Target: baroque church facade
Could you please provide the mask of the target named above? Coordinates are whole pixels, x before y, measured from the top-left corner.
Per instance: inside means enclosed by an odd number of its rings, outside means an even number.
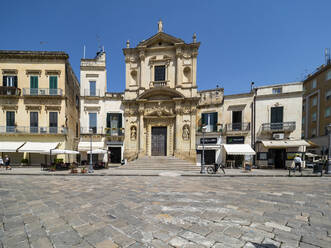
[[[196,160],[196,126],[197,122],[196,118],[197,108],[200,98],[197,90],[196,75],[198,48],[199,50],[200,43],[196,41],[196,36],[194,33],[192,43],[186,43],[181,39],[172,36],[163,32],[162,22],[158,22],[158,32],[153,36],[141,42],[135,47],[131,48],[128,40],[127,47],[122,50],[125,56],[126,76],[126,85],[123,100],[124,111],[125,143],[124,158],[131,160],[145,156],[174,156],[184,159],[194,161]]]

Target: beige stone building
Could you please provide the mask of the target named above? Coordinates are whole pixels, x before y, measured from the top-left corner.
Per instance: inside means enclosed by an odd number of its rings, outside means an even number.
[[[314,73],[308,75],[308,77],[304,80],[303,84],[304,88],[303,109],[302,122],[303,127],[302,130],[303,131],[302,135],[313,142],[319,146],[310,148],[309,147],[309,151],[320,155],[324,154],[325,156],[328,146],[328,134],[327,127],[331,122],[331,63],[328,59],[326,65],[323,65],[317,69]]]
[[[199,100],[197,91],[196,72],[198,50],[200,43],[196,41],[196,37],[194,34],[192,43],[186,43],[182,40],[172,36],[163,32],[161,20],[158,24],[158,32],[151,37],[141,42],[135,47],[131,48],[128,40],[127,47],[123,50],[125,58],[126,74],[126,85],[123,102],[124,106],[125,126],[125,148],[124,157],[129,160],[144,156],[175,156],[192,161],[196,161],[196,111]]]
[[[196,133],[197,162],[197,165],[201,165],[203,150],[204,152],[204,160],[205,164],[213,164],[216,162],[221,162],[222,158],[222,134],[223,126],[222,121],[223,115],[222,108],[224,100],[224,88],[218,88],[214,89],[208,90],[203,90],[198,92],[199,98],[199,102],[197,107],[196,128],[197,132]],[[206,127],[203,133],[202,127]]]
[[[235,167],[239,167],[243,165],[244,159],[244,154],[240,154],[240,149],[244,150],[246,148],[250,149],[253,145],[251,139],[252,111],[253,93],[251,92],[249,93],[245,93],[229,95],[224,95],[224,102],[221,108],[222,115],[221,122],[223,125],[223,140],[223,144],[228,145],[237,145],[238,149],[238,153],[234,152],[230,154],[223,148],[223,162],[227,162],[228,166]]]
[[[80,142],[78,148],[81,153],[81,161],[85,161],[89,162],[89,152],[92,145],[92,150],[102,149],[108,152],[106,153],[102,154],[93,154],[93,162],[100,161],[114,163],[120,163],[123,159],[124,147],[123,149],[124,132],[122,124],[123,122],[123,106],[122,101],[123,97],[123,93],[107,92],[107,81],[106,58],[106,54],[103,50],[98,52],[94,58],[85,58],[81,59],[80,74],[81,98],[81,110],[80,114],[81,132]]]
[[[12,164],[19,164],[23,157],[28,159],[30,165],[39,165],[44,162],[45,156],[38,153],[38,150],[53,148],[77,150],[79,135],[79,83],[69,63],[69,56],[63,52],[16,51],[0,51],[0,72],[2,81],[0,88],[0,148],[3,155],[8,154],[11,158]],[[29,144],[30,149],[35,149],[29,153],[15,152],[24,142],[34,142]],[[68,156],[63,156],[59,155],[58,157],[63,157],[65,161],[68,160]],[[5,149],[12,145],[11,149]],[[72,157],[71,161],[76,158]]]
[[[255,144],[255,150],[257,154],[256,159],[256,165],[261,168],[268,167],[281,169],[286,168],[291,165],[295,154],[298,153],[303,155],[309,145],[306,141],[301,139],[301,133],[303,86],[302,82],[295,82],[293,83],[279,84],[266,86],[255,88],[254,103],[254,117],[255,123],[253,131],[254,135],[253,139]]]

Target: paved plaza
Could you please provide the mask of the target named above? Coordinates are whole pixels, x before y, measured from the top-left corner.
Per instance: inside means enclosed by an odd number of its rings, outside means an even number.
[[[331,247],[331,178],[314,178],[310,177],[296,178],[281,177],[275,178],[265,177],[175,177],[163,176],[153,177],[139,176],[76,177],[66,176],[29,176],[1,175],[0,180],[0,215],[2,223],[0,227],[0,247],[33,247],[38,248],[59,247],[157,247],[219,247]]]

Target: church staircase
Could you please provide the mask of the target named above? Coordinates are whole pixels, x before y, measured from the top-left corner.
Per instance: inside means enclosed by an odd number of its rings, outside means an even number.
[[[182,160],[172,156],[153,156],[149,157],[145,156],[147,157],[141,157],[136,160],[129,162],[124,166],[120,167],[121,169],[132,170],[145,170],[178,171],[183,171],[198,172],[200,171],[200,167],[193,163],[185,160]]]

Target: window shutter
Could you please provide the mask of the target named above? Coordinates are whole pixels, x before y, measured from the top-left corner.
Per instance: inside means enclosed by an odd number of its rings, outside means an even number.
[[[207,124],[207,120],[208,116],[206,113],[202,113],[202,126],[205,126]]]
[[[107,117],[106,124],[107,128],[110,128],[110,113],[107,113]]]
[[[218,114],[219,113],[215,112],[213,114],[213,124],[212,122],[213,126],[213,131],[217,131],[217,126],[218,118]]]
[[[16,83],[18,83],[17,76],[14,76],[14,87],[18,88],[17,87],[18,84]]]
[[[3,76],[3,86],[7,86],[7,76]]]
[[[118,123],[118,128],[122,128],[122,114],[118,114],[118,120],[119,118]]]

